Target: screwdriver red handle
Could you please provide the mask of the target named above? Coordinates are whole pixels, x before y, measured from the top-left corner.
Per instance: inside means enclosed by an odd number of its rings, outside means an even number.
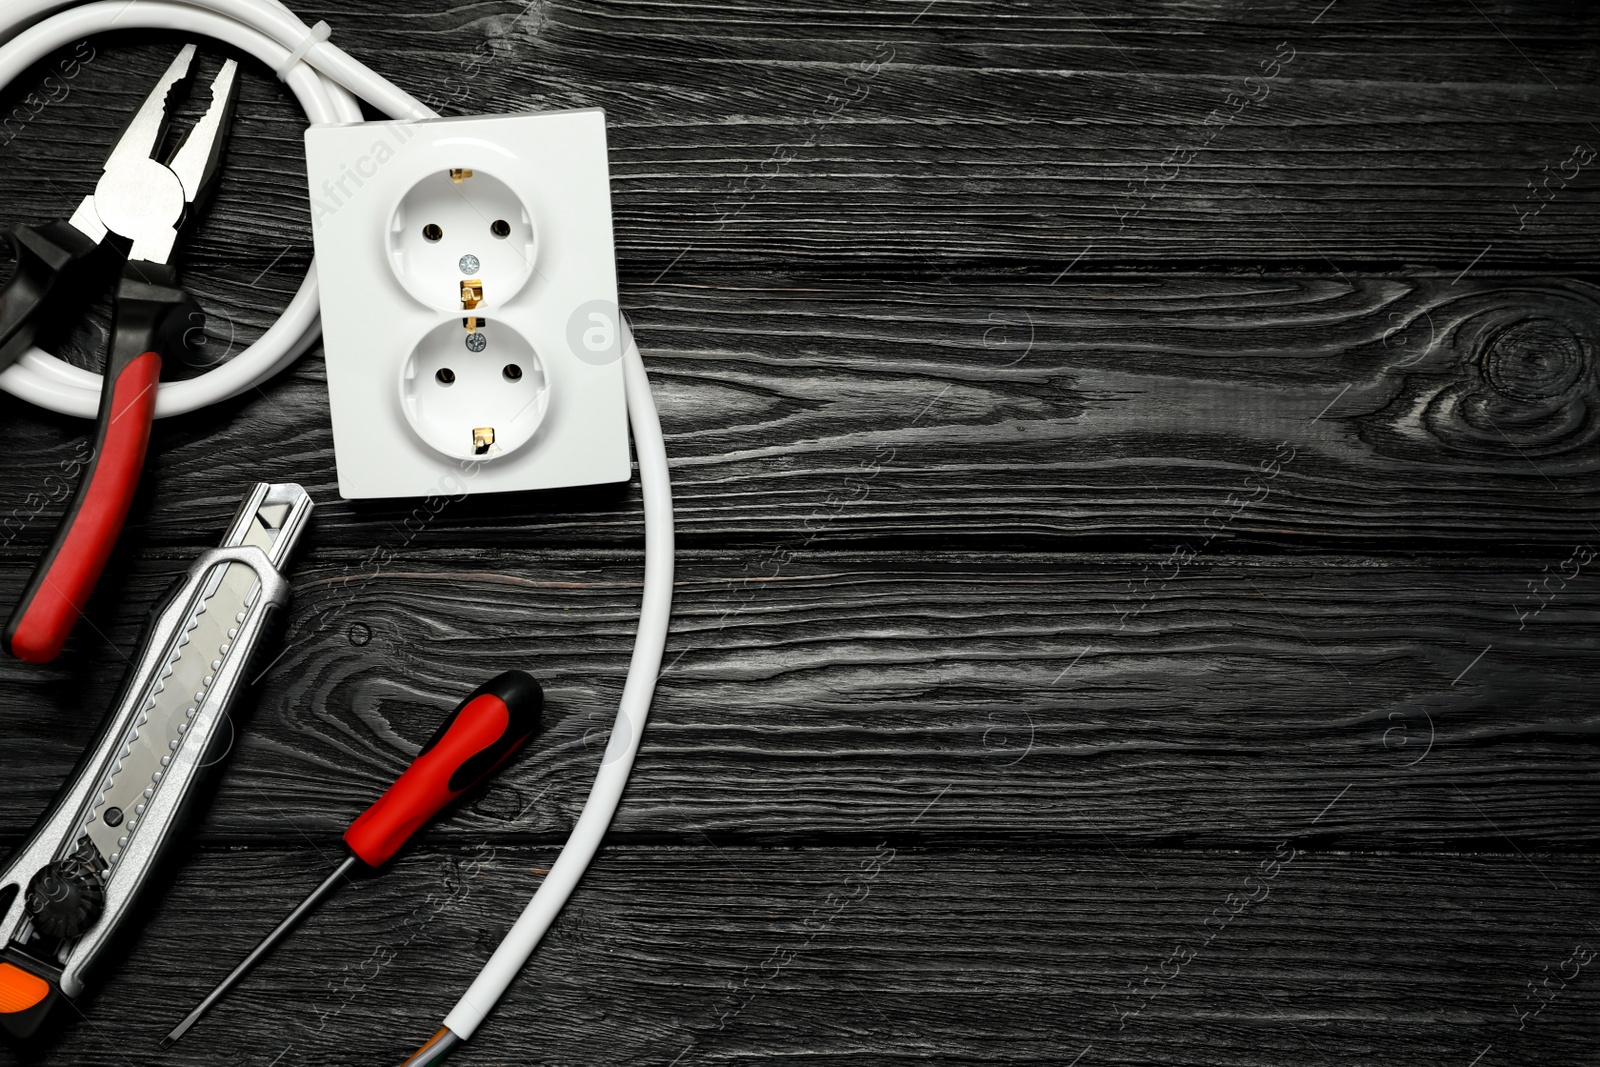
[[[374,868],[388,861],[406,841],[444,806],[485,779],[536,732],[544,698],[538,681],[522,671],[503,672],[473,692],[457,707],[398,780],[347,828],[343,839],[359,859]]]

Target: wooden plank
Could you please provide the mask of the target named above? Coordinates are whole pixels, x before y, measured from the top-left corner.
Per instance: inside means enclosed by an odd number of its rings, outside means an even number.
[[[1329,854],[1303,851],[1294,839],[1239,853],[925,851],[878,841],[833,849],[607,848],[526,973],[462,1056],[474,1063],[550,1063],[768,1063],[804,1052],[808,1061],[827,1065],[899,1062],[1065,1064],[1234,1063],[1469,1062],[1489,1045],[1496,1063],[1586,1062],[1599,1051],[1592,1024],[1594,962],[1580,966],[1575,943],[1593,956],[1594,929],[1582,916],[1600,887],[1594,858]],[[551,849],[519,850],[490,841],[451,853],[410,852],[378,879],[344,889],[161,1061],[176,1064],[300,1062],[335,1065],[397,1062],[436,1027],[550,862]],[[56,1060],[93,1067],[143,1062],[159,1037],[329,865],[313,850],[203,850],[179,871],[164,903],[107,982],[53,1040]],[[1537,1016],[1528,992],[1549,977],[1553,997]]]
[[[681,544],[798,538],[824,545],[930,543],[1075,548],[1141,545],[1167,553],[1178,543],[1401,548],[1440,546],[1561,552],[1600,529],[1600,409],[1596,288],[1576,280],[1409,275],[1220,277],[1151,275],[939,285],[751,278],[712,286],[663,283],[630,296],[668,436]],[[259,393],[159,426],[128,540],[142,549],[195,551],[211,542],[251,478],[301,481],[321,504],[313,543],[366,552],[376,547],[637,545],[642,519],[635,487],[544,493],[515,508],[496,498],[348,504],[337,500],[322,366],[313,358]],[[0,399],[0,500],[21,525],[10,550],[36,555],[61,504],[40,495],[50,482],[86,432],[85,423],[44,415],[8,397]],[[212,341],[226,349],[226,321]]]
[[[503,1],[397,15],[388,4],[342,4],[322,9],[356,55],[450,113],[603,106],[609,115],[619,260],[630,280],[786,265],[938,273],[1005,266],[1146,264],[1433,264],[1455,271],[1472,262],[1544,271],[1555,260],[1594,270],[1599,232],[1592,28],[1582,10],[1491,2],[1415,20],[1403,3],[1339,4],[1313,24],[1315,2],[1271,12],[1236,12],[1214,4],[1170,3],[1137,14],[1107,0],[1079,4],[825,1],[796,14],[736,5]],[[51,218],[92,187],[99,155],[170,45],[105,41],[62,90],[47,86],[48,63],[10,93],[15,129],[0,190],[18,217]],[[298,110],[289,94],[252,60],[220,198],[188,255],[195,265],[244,264],[259,272],[288,247],[303,257],[309,245]]]
[[[621,839],[800,841],[856,835],[871,827],[943,841],[1198,844],[1216,848],[1276,838],[1314,820],[1321,839],[1350,847],[1594,848],[1600,815],[1593,678],[1600,647],[1593,551],[1585,559],[1403,561],[1198,556],[1190,561],[1113,557],[798,554],[792,559],[687,553],[680,556],[673,631],[646,741],[616,828]],[[266,676],[199,836],[206,841],[333,841],[430,736],[442,714],[478,682],[511,666],[534,669],[550,694],[543,736],[489,793],[432,833],[438,840],[492,834],[545,843],[561,841],[588,789],[616,709],[636,622],[641,562],[636,554],[563,556],[475,550],[419,557],[389,568],[298,566],[285,652]],[[127,649],[159,585],[156,565],[137,563],[128,579],[114,581],[58,666],[0,665],[0,735],[8,738],[0,833],[20,837],[82,749],[121,671],[100,635]]]

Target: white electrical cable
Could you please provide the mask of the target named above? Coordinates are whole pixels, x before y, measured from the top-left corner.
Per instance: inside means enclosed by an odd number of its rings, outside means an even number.
[[[661,431],[639,349],[624,321],[623,372],[645,510],[645,572],[640,624],[615,726],[591,792],[561,854],[493,956],[445,1020],[448,1038],[435,1047],[440,1055],[473,1033],[516,976],[572,892],[599,845],[624,791],[646,722],[668,628],[673,580],[673,522],[669,473]],[[0,26],[0,89],[44,56],[89,35],[119,29],[166,29],[215,38],[254,55],[281,74],[313,123],[360,121],[357,96],[393,118],[427,119],[435,113],[330,42],[324,27],[309,28],[278,0],[106,0],[84,4],[71,0],[2,0]],[[222,401],[259,385],[297,359],[318,337],[315,264],[283,315],[255,344],[202,377],[161,385],[154,415],[161,417],[189,412]],[[77,369],[34,347],[0,376],[0,388],[48,410],[92,419],[98,410],[101,376]]]
[[[470,1037],[519,972],[573,890],[601,842],[623,792],[640,743],[660,665],[669,622],[673,567],[673,515],[667,461],[660,427],[647,378],[630,330],[623,336],[626,394],[639,465],[645,517],[646,562],[641,620],[618,713],[594,786],[562,851],[540,887],[480,973],[446,1018],[444,1026],[464,1040]]]

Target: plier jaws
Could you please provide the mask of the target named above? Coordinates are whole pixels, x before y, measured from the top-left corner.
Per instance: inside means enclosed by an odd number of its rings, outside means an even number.
[[[98,245],[112,235],[129,242],[128,259],[162,264],[170,260],[179,230],[196,205],[206,200],[213,187],[237,91],[237,62],[228,59],[210,85],[211,101],[207,110],[164,163],[154,158],[169,124],[168,103],[173,91],[191,76],[196,46],[185,44],[127,124],[107,158],[95,192],[82,200],[69,222]]]

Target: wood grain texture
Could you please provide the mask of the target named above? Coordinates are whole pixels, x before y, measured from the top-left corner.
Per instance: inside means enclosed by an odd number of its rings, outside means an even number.
[[[1596,940],[1596,669],[1600,635],[1596,249],[1600,247],[1596,14],[1585,7],[1486,0],[1425,11],[1389,0],[1230,5],[1184,0],[1133,9],[1104,0],[821,0],[804,8],[611,0],[295,3],[353,53],[449,113],[602,106],[608,117],[621,296],[643,344],[668,439],[681,547],[672,635],[647,738],[611,839],[529,971],[459,1061],[466,1064],[1200,1064],[1541,1064],[1595,1061],[1593,964],[1563,975]],[[422,504],[337,501],[320,348],[285,376],[214,410],[159,424],[133,520],[63,660],[45,670],[0,660],[0,849],[17,844],[91,735],[162,586],[216,538],[250,480],[299,480],[321,505],[298,561],[284,650],[245,705],[226,772],[114,969],[34,1047],[0,1044],[0,1065],[394,1063],[437,1025],[554,857],[590,783],[621,689],[640,597],[640,501],[633,485]],[[349,887],[168,1056],[153,1042],[333,864],[339,836],[472,685],[508,666],[533,667],[551,694],[544,733],[527,755],[435,827],[382,878]],[[271,73],[249,60],[218,200],[181,252],[180,268],[211,316],[206,346],[167,373],[185,377],[234,355],[278,316],[311,260],[300,114]],[[56,56],[0,95],[0,184],[6,221],[56,218],[92,188],[104,149],[177,39],[143,31],[104,37],[65,82]],[[86,428],[0,398],[0,604],[19,590],[61,504],[54,475]],[[60,341],[67,358],[97,366],[109,318],[104,300]]]
[[[1542,572],[1528,562],[1279,560],[1218,556],[1154,565],[1147,559],[800,557],[683,555],[679,563],[674,625],[647,739],[614,832],[619,840],[803,841],[855,835],[868,826],[912,839],[1226,846],[1277,838],[1345,795],[1316,831],[1341,847],[1592,848],[1600,816],[1593,679],[1600,593],[1590,565],[1565,586],[1551,581],[1542,610],[1525,587]],[[299,567],[284,653],[267,675],[200,833],[208,841],[281,841],[287,829],[330,843],[402,767],[474,681],[515,666],[534,669],[549,693],[544,734],[495,790],[431,834],[559,843],[585,796],[620,697],[640,597],[638,559],[559,559],[472,551],[384,571]],[[0,722],[21,767],[0,782],[5,835],[21,835],[83,745],[119,671],[102,654],[100,670],[5,668]],[[160,588],[142,568],[97,630],[123,648],[135,634],[121,619]],[[80,634],[79,660],[103,648],[93,630]]]
[[[1600,528],[1600,308],[1593,285],[1562,279],[1417,274],[1401,276],[1126,276],[937,284],[757,278],[645,287],[628,298],[666,425],[681,542],[692,546],[815,535],[819,545],[989,542],[1043,548],[1143,544],[1162,551],[1215,534],[1225,543],[1290,546],[1523,548],[1554,553]],[[133,527],[142,545],[165,551],[207,546],[251,477],[299,481],[321,502],[314,543],[362,553],[407,527],[417,502],[339,502],[321,364],[313,358],[265,391],[159,426]],[[643,534],[636,488],[616,487],[529,496],[515,509],[487,497],[447,504],[407,542],[418,548],[454,545],[466,533],[513,545],[636,545]],[[43,416],[8,397],[0,400],[0,436],[15,459],[0,469],[0,499],[27,503],[86,431],[82,422]],[[38,552],[50,525],[36,520],[13,539],[21,551]],[[225,349],[231,328],[223,321],[212,341]]]
[[[1528,992],[1596,937],[1585,917],[1600,889],[1593,858],[1497,856],[1367,856],[1303,852],[1293,839],[1241,853],[928,851],[873,843],[828,849],[607,848],[513,992],[457,1061],[480,1064],[761,1064],[796,1055],[818,1064],[1062,1064],[1120,1064],[1467,1062],[1491,1044],[1498,1063],[1587,1062],[1598,1053],[1592,1025],[1593,961],[1519,1031],[1519,1011],[1532,1012]],[[448,853],[410,852],[381,878],[346,888],[160,1062],[175,1064],[394,1064],[425,1036],[498,940],[510,901],[521,900],[549,865],[551,852],[485,845]],[[69,1020],[58,1046],[62,1061],[92,1067],[150,1061],[157,1038],[328,866],[313,850],[201,851],[178,873],[167,907],[130,946],[126,966],[82,1006],[91,1021]],[[1149,999],[1131,990],[1179,970]]]
[[[602,106],[609,116],[619,259],[631,280],[792,263],[878,274],[886,264],[930,274],[975,268],[1092,265],[1431,263],[1457,270],[1483,252],[1482,265],[1543,269],[1555,260],[1595,267],[1598,205],[1594,169],[1561,168],[1580,142],[1596,149],[1593,15],[1582,7],[1534,6],[1503,0],[1417,16],[1403,2],[1340,4],[1313,23],[1321,2],[1236,11],[1219,4],[1167,3],[1134,13],[1108,0],[1080,4],[826,1],[797,12],[779,7],[500,0],[400,10],[380,4],[301,5],[306,19],[329,18],[348,49],[448,114]],[[190,254],[196,263],[265,266],[286,247],[309,248],[298,111],[270,74],[252,60],[221,199]],[[60,197],[92,188],[80,144],[50,134],[64,125],[107,145],[160,45],[135,54],[108,44],[71,84],[73,91],[6,145],[15,213],[53,217]],[[44,94],[44,67],[12,95]]]

